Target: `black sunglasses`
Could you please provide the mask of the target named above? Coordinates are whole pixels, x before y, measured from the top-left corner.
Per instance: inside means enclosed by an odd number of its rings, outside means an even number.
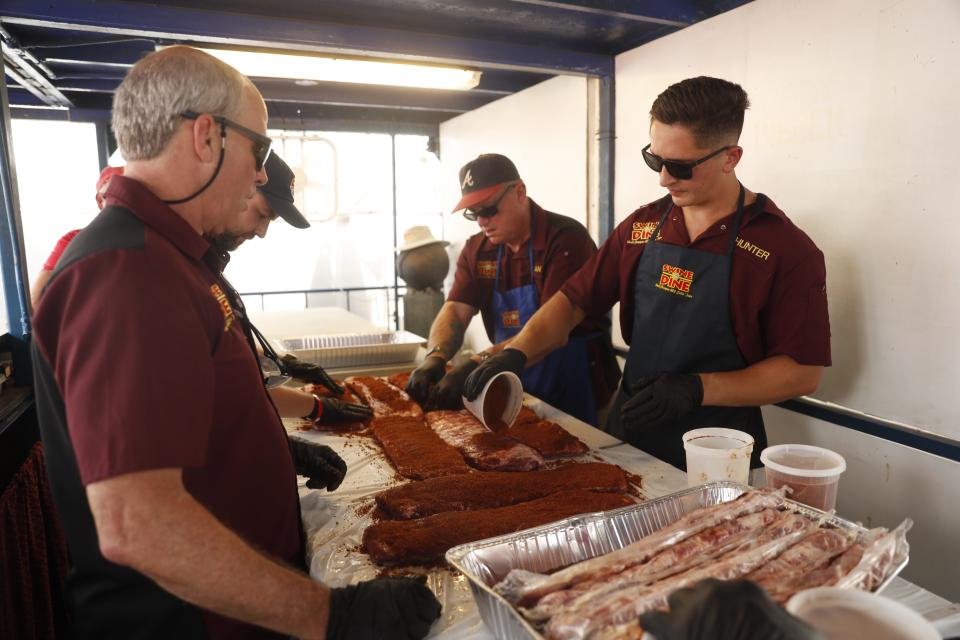
[[[465,209],[463,212],[463,216],[468,220],[475,221],[480,217],[490,218],[497,214],[499,205],[501,201],[511,189],[519,183],[515,182],[509,185],[493,204],[487,206],[479,209]]]
[[[725,146],[695,161],[680,161],[666,160],[649,151],[651,145],[649,144],[642,149],[642,154],[645,161],[649,168],[658,173],[665,167],[670,175],[679,180],[687,180],[692,178],[694,167],[706,161],[735,146],[731,145]]]
[[[221,136],[225,145],[225,128],[231,128],[250,140],[253,144],[252,149],[255,161],[256,169],[258,172],[262,170],[271,150],[272,140],[268,137],[241,125],[234,121],[223,116],[211,115],[212,119],[221,126]],[[183,118],[194,120],[198,118],[201,114],[191,111],[185,111],[179,114]]]

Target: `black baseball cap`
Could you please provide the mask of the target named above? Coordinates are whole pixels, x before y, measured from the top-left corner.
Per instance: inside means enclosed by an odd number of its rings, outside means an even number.
[[[274,212],[294,227],[301,229],[310,227],[310,223],[294,205],[294,189],[295,177],[293,172],[277,153],[271,151],[264,165],[268,180],[267,183],[258,187]]]
[[[453,210],[454,212],[465,209],[471,208],[495,194],[504,184],[520,180],[520,176],[513,162],[505,156],[498,154],[482,154],[462,167],[459,173],[460,186],[462,197]]]

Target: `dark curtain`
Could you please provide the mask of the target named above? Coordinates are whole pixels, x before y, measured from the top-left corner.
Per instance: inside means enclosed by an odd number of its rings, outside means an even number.
[[[0,637],[21,639],[65,637],[67,627],[63,591],[63,584],[68,568],[67,546],[54,506],[45,469],[42,444],[37,441],[0,496]]]

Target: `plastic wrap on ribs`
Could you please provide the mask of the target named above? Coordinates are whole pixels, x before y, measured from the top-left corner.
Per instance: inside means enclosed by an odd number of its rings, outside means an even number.
[[[389,384],[383,379],[370,376],[348,377],[346,381],[349,386],[372,410],[375,417],[388,416],[406,416],[418,418],[423,418],[423,412],[419,405],[415,402],[403,391]]]
[[[492,432],[466,411],[433,411],[426,414],[426,422],[443,440],[460,451],[469,464],[481,470],[528,471],[539,468],[544,462],[543,456],[535,450],[502,434]]]
[[[625,472],[619,466],[603,463],[569,463],[553,469],[527,472],[493,472],[473,473],[451,477],[440,477],[406,484],[383,491],[376,495],[376,502],[381,511],[392,518],[401,519],[421,518],[437,513],[492,508],[529,501],[555,492],[582,489],[620,493],[627,493],[628,483]]]
[[[634,503],[632,498],[623,494],[602,493],[582,490],[555,493],[532,501],[499,508],[441,513],[417,520],[392,520],[375,523],[366,529],[363,536],[364,549],[375,563],[383,565],[404,564],[427,564],[439,561],[448,549],[461,544],[541,525],[574,515],[623,507]]]
[[[388,458],[401,476],[416,480],[470,472],[470,468],[457,450],[444,442],[426,425],[422,418],[414,418],[406,416],[374,417],[370,424],[370,429],[384,450]]]

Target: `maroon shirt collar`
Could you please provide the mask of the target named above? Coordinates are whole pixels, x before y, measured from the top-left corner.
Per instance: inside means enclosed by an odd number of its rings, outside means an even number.
[[[107,205],[118,205],[127,208],[143,222],[165,238],[187,255],[197,260],[203,259],[205,254],[212,249],[211,244],[194,230],[185,219],[175,212],[144,185],[136,180],[123,176],[115,176],[111,180],[104,197]]]

